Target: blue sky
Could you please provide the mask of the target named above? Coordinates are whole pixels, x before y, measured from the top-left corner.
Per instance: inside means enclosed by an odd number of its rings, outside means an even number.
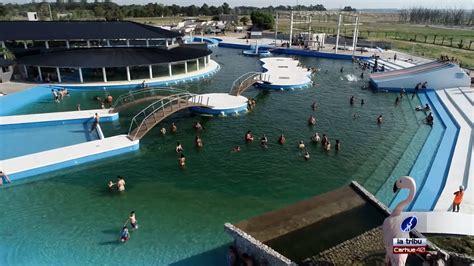
[[[247,5],[257,6],[282,5],[294,5],[297,3],[306,5],[315,4],[322,4],[328,8],[339,8],[348,5],[358,8],[403,8],[417,6],[440,8],[455,8],[474,9],[474,0],[393,0],[321,0],[317,1],[311,0],[227,0],[225,1],[215,0],[162,0],[111,0],[114,2],[121,4],[143,4],[151,2],[155,2],[165,4],[190,5],[190,4],[201,5],[206,2],[209,5],[220,5],[225,2],[232,6]],[[0,2],[13,3],[22,3],[31,2],[31,0],[1,0]],[[35,1],[39,2],[42,0],[37,0]],[[54,2],[54,0],[50,0],[49,1]],[[91,2],[94,0],[88,0]]]

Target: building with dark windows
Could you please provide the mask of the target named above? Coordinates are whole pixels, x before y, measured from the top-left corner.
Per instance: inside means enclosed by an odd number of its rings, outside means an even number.
[[[148,82],[172,80],[191,77],[208,71],[213,71],[219,65],[210,59],[211,52],[205,44],[183,44],[181,34],[156,27],[128,21],[0,21],[0,45],[12,52],[15,56],[12,79],[45,83],[80,84],[110,85],[114,83],[141,83],[144,79]]]

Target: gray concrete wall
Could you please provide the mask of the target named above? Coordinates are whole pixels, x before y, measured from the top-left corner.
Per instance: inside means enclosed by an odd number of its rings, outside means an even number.
[[[239,255],[246,253],[253,258],[256,265],[263,264],[275,266],[286,265],[296,265],[296,264],[284,256],[273,250],[273,249],[262,243],[233,225],[229,223],[225,223],[224,228],[225,232],[231,236],[234,240],[234,245]]]
[[[13,68],[12,66],[8,66],[9,70],[8,72],[3,72],[1,68],[0,69],[0,79],[2,83],[10,81],[13,73]]]

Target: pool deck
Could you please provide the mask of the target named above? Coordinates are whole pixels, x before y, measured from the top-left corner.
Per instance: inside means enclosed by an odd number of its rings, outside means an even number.
[[[206,94],[200,94],[190,99],[193,100],[200,102],[212,107],[208,108],[200,107],[192,107],[191,110],[195,112],[203,114],[220,115],[236,115],[242,112],[246,112],[248,99],[243,96],[236,96],[230,95],[226,93],[208,93]]]
[[[136,150],[139,148],[139,140],[132,141],[125,135],[121,135],[69,146],[22,156],[0,161],[0,169],[9,175],[10,179],[13,181],[27,177],[77,165],[92,161],[109,157]]]
[[[262,66],[265,70],[264,75],[265,83],[259,84],[259,87],[273,89],[283,89],[281,90],[296,88],[302,88],[307,86],[311,84],[311,77],[310,79],[311,72],[305,68],[301,67],[299,61],[292,58],[286,57],[270,57],[266,58],[260,59]]]
[[[93,119],[96,113],[97,113],[102,121],[113,121],[118,119],[118,113],[109,113],[109,109],[94,109],[90,110],[75,111],[63,112],[42,113],[34,114],[19,115],[5,116],[0,116],[0,126],[14,125],[35,123],[56,122],[63,123],[69,120],[86,120]]]

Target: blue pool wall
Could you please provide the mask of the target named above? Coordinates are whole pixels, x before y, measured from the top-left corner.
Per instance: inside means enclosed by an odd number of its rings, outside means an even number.
[[[225,109],[215,109],[196,107],[191,107],[190,110],[196,113],[211,115],[215,116],[224,115],[236,115],[240,113],[244,113],[247,112],[247,105],[243,105],[243,106],[237,108]]]
[[[111,157],[120,155],[126,153],[136,151],[139,149],[139,143],[135,144],[135,145],[108,151],[97,154],[87,156],[76,159],[60,162],[54,164],[33,169],[17,173],[11,174],[9,176],[12,181],[22,179],[28,177],[45,173],[58,170],[64,168],[70,167],[82,164]]]
[[[51,89],[56,88],[56,89],[59,87],[44,85],[33,85],[33,87],[17,92],[0,97],[0,116],[10,115],[21,108],[30,103],[35,102],[48,95],[52,95],[51,93]]]
[[[93,117],[88,117],[90,118],[72,119],[63,120],[47,121],[42,121],[23,123],[8,124],[0,125],[0,129],[6,129],[25,128],[29,127],[46,126],[53,126],[69,124],[88,123],[92,123],[94,119]],[[119,113],[114,113],[112,116],[108,117],[102,117],[100,118],[100,122],[108,122],[115,121],[119,119]]]

